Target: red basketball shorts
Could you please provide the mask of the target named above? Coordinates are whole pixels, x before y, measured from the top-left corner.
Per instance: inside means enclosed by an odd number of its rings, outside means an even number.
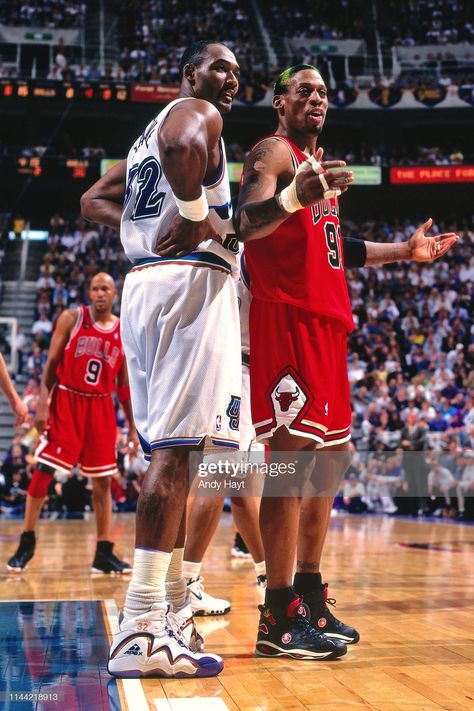
[[[292,434],[313,439],[319,447],[344,443],[350,439],[351,412],[350,403],[350,391],[347,369],[347,330],[342,323],[332,318],[324,317],[285,303],[267,302],[253,298],[250,309],[250,370],[252,418],[258,440],[267,437],[284,424]]]
[[[116,420],[114,404],[111,396],[88,396],[57,386],[53,392],[50,409],[50,427],[42,436],[35,452],[36,460],[68,473],[77,463],[86,476],[106,476],[117,472],[116,455]]]

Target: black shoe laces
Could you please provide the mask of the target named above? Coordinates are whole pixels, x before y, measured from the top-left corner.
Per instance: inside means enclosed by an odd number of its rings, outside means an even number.
[[[328,604],[335,608],[336,604],[336,598],[327,598],[325,602],[326,614],[327,619],[337,628],[342,629],[346,627],[346,625],[335,617],[331,611],[328,607]]]
[[[324,633],[313,627],[305,617],[301,616],[297,616],[292,620],[296,623],[305,627],[305,636],[315,641],[320,640],[324,637]]]

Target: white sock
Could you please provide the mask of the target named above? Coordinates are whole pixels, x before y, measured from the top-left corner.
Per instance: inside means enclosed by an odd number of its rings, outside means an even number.
[[[202,563],[203,562],[183,561],[182,568],[183,574],[185,578],[189,581],[191,579],[195,579],[199,577]]]
[[[258,563],[254,563],[255,571],[257,576],[264,575],[266,575],[266,567],[265,560],[262,561]]]
[[[155,550],[135,548],[132,578],[127,591],[123,611],[125,619],[134,618],[149,611],[154,604],[162,602],[165,610],[165,599],[166,595],[165,580],[171,558],[171,553]]]
[[[171,559],[169,567],[167,573],[166,578],[166,582],[174,582],[180,579],[183,575],[183,564],[184,548],[175,548],[171,555]]]
[[[184,548],[175,548],[172,553],[171,560],[166,577],[165,585],[166,587],[166,600],[172,604],[174,610],[180,609],[186,604],[187,598],[187,581],[183,574],[183,562]]]

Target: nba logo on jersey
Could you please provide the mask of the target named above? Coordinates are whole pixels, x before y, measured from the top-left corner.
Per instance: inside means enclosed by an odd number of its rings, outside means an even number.
[[[216,421],[215,426],[217,432],[219,432],[221,429],[222,419],[221,415],[217,415],[216,417]]]

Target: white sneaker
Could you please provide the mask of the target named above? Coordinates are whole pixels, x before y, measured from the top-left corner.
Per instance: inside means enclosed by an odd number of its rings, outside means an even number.
[[[203,578],[198,576],[198,578],[188,580],[187,586],[189,590],[193,616],[213,615],[223,615],[230,611],[231,606],[229,601],[213,597],[204,591]]]
[[[123,678],[135,678],[148,676],[189,678],[194,677],[207,677],[219,675],[223,668],[223,661],[219,656],[210,654],[201,654],[191,651],[166,625],[166,608],[160,603],[142,615],[126,620],[120,615],[118,627],[114,634],[109,656],[108,671],[113,676]]]
[[[166,616],[167,624],[175,634],[178,639],[181,638],[189,649],[194,652],[202,652],[204,649],[204,639],[198,632],[193,617],[193,613],[188,593],[188,598],[185,605],[179,609],[169,611]]]

